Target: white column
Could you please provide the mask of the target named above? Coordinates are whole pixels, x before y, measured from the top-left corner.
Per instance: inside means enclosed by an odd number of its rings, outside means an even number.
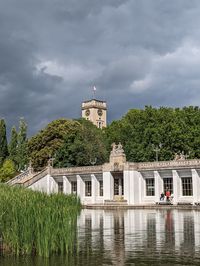
[[[176,204],[177,204],[178,200],[179,202],[179,198],[181,195],[181,191],[179,190],[183,189],[181,187],[181,183],[180,183],[181,181],[177,171],[176,170],[172,170],[173,180],[173,203]]]
[[[77,194],[80,198],[81,202],[85,201],[84,200],[85,194],[85,184],[80,175],[76,175],[77,179]]]
[[[69,182],[69,179],[65,176],[63,176],[63,193],[66,194],[71,194],[71,182]]]
[[[200,195],[200,179],[198,174],[196,170],[194,169],[190,170],[192,171],[192,178],[193,194],[193,203],[196,202],[198,202]]]
[[[114,181],[112,176],[110,172],[103,172],[103,186],[104,196],[104,200],[113,200],[114,190]]]
[[[131,172],[126,170],[126,171],[123,172],[124,186],[124,199],[127,200],[127,203],[130,204],[130,188],[131,190],[130,185],[130,174]]]
[[[96,203],[96,198],[98,195],[98,181],[95,175],[93,174],[91,174],[92,189],[92,203]]]
[[[134,204],[140,204],[141,202],[142,195],[141,194],[142,190],[141,185],[142,187],[141,182],[141,174],[137,171],[132,171],[131,175],[130,176],[130,190],[131,188],[130,195],[131,203]]]
[[[161,177],[158,171],[154,171],[155,187],[155,198],[156,202],[159,202],[160,198],[160,195],[163,191],[163,182]]]

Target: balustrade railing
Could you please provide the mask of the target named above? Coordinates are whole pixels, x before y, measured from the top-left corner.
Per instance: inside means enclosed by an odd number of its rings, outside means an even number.
[[[12,185],[20,181],[26,177],[28,177],[31,173],[29,170],[29,169],[25,171],[16,176],[8,181],[7,182],[8,185]]]
[[[44,169],[40,172],[36,174],[30,179],[26,181],[22,184],[24,187],[27,187],[32,184],[36,182],[40,179],[45,176],[49,173],[49,170],[50,169],[46,168]]]
[[[61,168],[51,168],[51,175],[63,175],[76,174],[93,173],[101,173],[102,171],[102,165],[98,165],[100,166],[89,166],[77,167]]]
[[[168,169],[175,168],[187,168],[200,167],[200,159],[193,159],[189,160],[180,160],[174,161],[176,160],[171,161],[167,161],[151,162],[145,162],[139,163],[137,164],[137,168],[138,170],[147,169],[155,169],[170,168]],[[136,164],[134,162],[134,168]],[[130,166],[131,168],[131,164],[130,162]]]

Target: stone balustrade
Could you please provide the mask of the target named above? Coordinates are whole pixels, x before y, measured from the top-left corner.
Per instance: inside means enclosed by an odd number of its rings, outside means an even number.
[[[49,171],[48,167],[46,168],[40,172],[36,174],[30,179],[26,180],[23,182],[20,183],[25,187],[27,187],[36,182],[45,176],[49,173]]]
[[[27,170],[23,172],[11,179],[7,182],[8,185],[12,185],[22,180],[26,177],[30,175],[31,174],[29,170],[30,169]]]
[[[182,160],[174,161],[176,160],[168,161],[148,162],[138,163],[137,166],[137,170],[151,170],[172,169],[177,169],[182,168],[180,169],[187,168],[191,169],[194,168],[200,168],[200,159],[192,159],[190,160]],[[129,169],[131,170],[132,163],[129,163]],[[134,168],[136,164],[134,162],[133,166]]]
[[[90,174],[101,173],[102,171],[102,165],[97,165],[99,166],[88,166],[76,167],[60,168],[51,168],[51,170],[50,172],[52,176],[64,175],[81,174]]]

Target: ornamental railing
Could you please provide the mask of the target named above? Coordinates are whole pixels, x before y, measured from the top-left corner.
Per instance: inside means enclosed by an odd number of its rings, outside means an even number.
[[[102,171],[102,165],[98,165],[100,166],[87,166],[77,167],[61,168],[51,168],[51,175],[55,176],[56,175],[62,175],[79,174],[86,174],[101,173]]]
[[[22,186],[27,187],[31,185],[47,175],[49,172],[49,171],[48,167],[44,169],[40,172],[36,174],[30,179],[26,180],[25,182],[21,183]]]
[[[200,168],[200,159],[191,159],[191,160],[167,161],[150,162],[134,163],[129,163],[129,167],[130,171],[132,169],[141,170],[164,169],[189,168]]]
[[[13,178],[6,182],[8,185],[13,185],[24,179],[26,177],[27,177],[32,174],[29,169],[21,173]]]

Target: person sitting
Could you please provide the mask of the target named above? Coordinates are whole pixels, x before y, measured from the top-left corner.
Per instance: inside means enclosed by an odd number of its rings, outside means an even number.
[[[168,188],[165,194],[166,196],[166,201],[169,202],[170,200],[170,192]]]
[[[165,196],[163,192],[162,192],[160,196],[160,201],[164,201]]]

